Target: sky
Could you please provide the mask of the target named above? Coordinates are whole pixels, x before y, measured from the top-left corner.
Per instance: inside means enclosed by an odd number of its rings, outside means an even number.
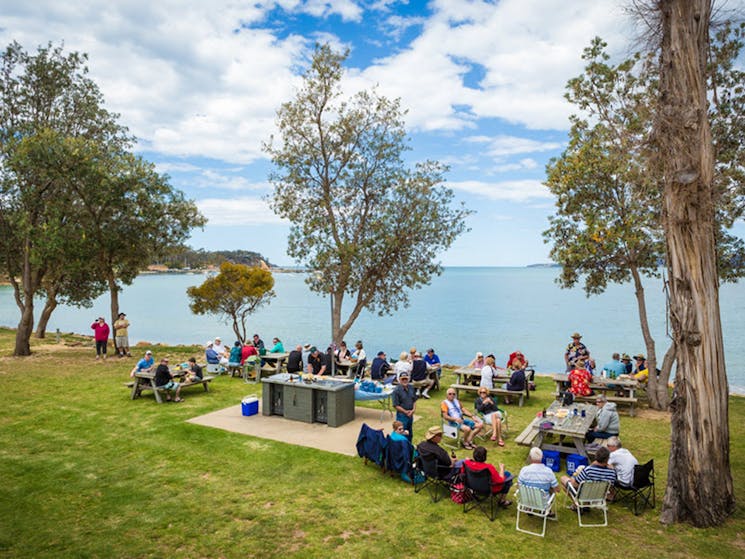
[[[615,61],[633,52],[640,31],[619,0],[283,0],[268,1],[122,0],[117,2],[94,0],[0,0],[0,43],[16,41],[32,52],[49,41],[89,55],[90,74],[103,92],[106,108],[120,115],[120,121],[137,139],[136,152],[156,164],[158,170],[169,175],[171,184],[186,193],[209,220],[203,231],[196,230],[187,244],[209,250],[245,249],[260,252],[274,265],[295,265],[286,253],[289,224],[273,214],[265,199],[273,190],[267,179],[271,166],[261,146],[276,132],[275,118],[278,105],[293,98],[317,42],[327,42],[337,49],[349,49],[343,86],[347,94],[374,87],[384,96],[401,99],[411,150],[405,155],[408,164],[431,158],[450,165],[446,184],[474,214],[467,219],[468,230],[439,258],[447,266],[519,266],[550,261],[542,235],[554,210],[554,198],[543,184],[546,163],[565,148],[572,106],[562,98],[567,80],[582,73],[581,53],[595,35],[604,38]],[[728,9],[743,10],[745,0],[720,1]],[[740,223],[735,231],[745,237],[745,228]]]

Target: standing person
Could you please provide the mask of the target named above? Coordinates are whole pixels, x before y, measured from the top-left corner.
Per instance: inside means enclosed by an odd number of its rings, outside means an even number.
[[[490,390],[494,388],[493,383],[493,378],[496,373],[495,364],[495,360],[493,356],[489,355],[485,360],[485,363],[481,370],[480,387]]]
[[[302,345],[297,345],[294,350],[290,351],[287,361],[287,373],[300,373],[303,371],[302,356]]]
[[[590,358],[590,353],[586,346],[580,341],[582,337],[578,332],[572,333],[572,342],[567,346],[564,357],[566,366],[566,371],[568,372],[575,368],[578,360],[583,360],[587,363]]]
[[[123,313],[119,313],[118,317],[114,324],[115,339],[119,357],[131,357],[129,346],[128,332],[128,328],[130,324],[126,317],[126,314],[122,312]]]
[[[102,355],[104,361],[107,357],[107,346],[110,329],[104,317],[99,317],[90,327],[94,330],[94,336],[96,348],[96,360],[100,359]]]
[[[396,410],[396,420],[401,422],[408,433],[407,437],[411,442],[413,438],[413,418],[416,407],[416,395],[414,389],[409,383],[409,373],[403,370],[399,376],[399,383],[394,390],[392,394],[392,402],[393,406]]]
[[[311,352],[311,347],[312,347],[310,343],[306,343],[303,347],[301,356],[302,360],[303,371],[307,371],[308,367],[308,362],[309,356]]]
[[[325,360],[325,356],[314,346],[310,348],[310,352],[308,360],[308,367],[307,371],[314,375],[322,375],[326,374],[327,370],[327,366]]]

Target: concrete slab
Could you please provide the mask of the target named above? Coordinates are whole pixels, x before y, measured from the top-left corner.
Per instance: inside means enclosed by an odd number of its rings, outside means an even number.
[[[387,435],[392,431],[391,425],[394,418],[387,412],[381,413],[380,409],[355,406],[355,419],[339,427],[331,428],[324,424],[314,423],[310,424],[286,419],[279,416],[263,416],[260,408],[258,414],[251,416],[243,416],[240,404],[187,420],[190,423],[287,443],[313,448],[350,456],[356,456],[356,442],[363,422],[375,429],[384,429]],[[421,425],[416,422],[419,417],[415,416],[414,433],[416,442],[422,439],[423,431]]]

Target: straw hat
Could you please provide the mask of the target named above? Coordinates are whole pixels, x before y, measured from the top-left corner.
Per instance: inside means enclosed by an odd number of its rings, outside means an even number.
[[[428,442],[437,436],[443,434],[442,428],[439,426],[431,426],[427,431],[425,437]]]

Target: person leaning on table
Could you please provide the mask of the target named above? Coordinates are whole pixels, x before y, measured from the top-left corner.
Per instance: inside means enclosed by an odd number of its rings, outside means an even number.
[[[133,368],[130,373],[130,377],[134,378],[136,372],[146,372],[151,370],[154,364],[154,360],[152,352],[153,351],[147,350],[144,355],[144,356]]]

